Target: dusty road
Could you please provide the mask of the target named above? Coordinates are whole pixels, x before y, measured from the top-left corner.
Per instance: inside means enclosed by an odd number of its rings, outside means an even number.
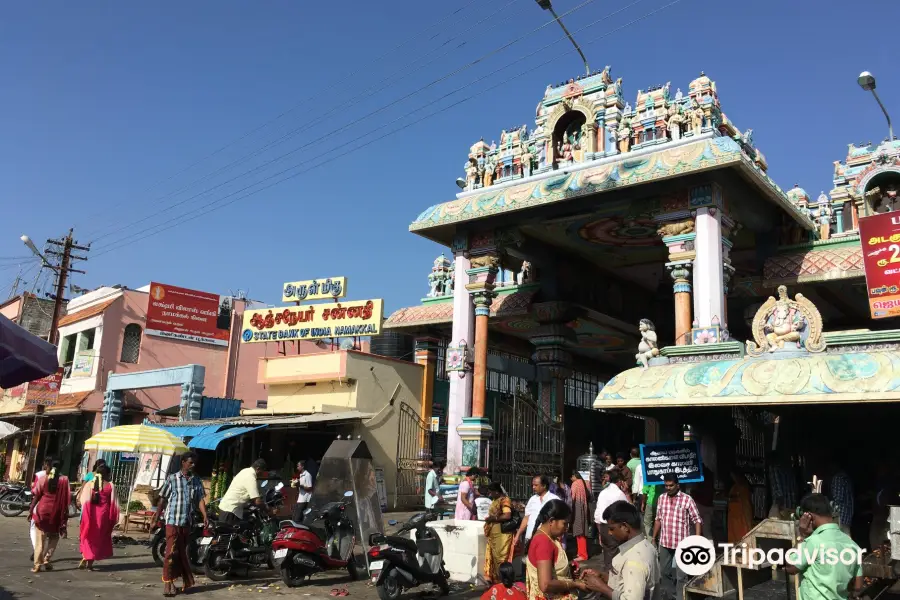
[[[26,518],[0,518],[0,600],[15,598],[32,600],[140,600],[162,598],[161,570],[154,563],[146,545],[117,545],[114,558],[97,564],[94,572],[78,571],[77,567],[80,560],[77,536],[62,541],[54,557],[54,571],[31,574],[29,557],[31,549]],[[377,592],[367,581],[351,582],[345,570],[315,575],[308,586],[287,589],[274,571],[259,571],[246,578],[238,578],[226,583],[214,583],[201,576],[197,577],[198,589],[191,595],[198,599],[247,600],[251,596],[262,599],[264,595],[297,598],[301,600],[327,600],[333,588],[346,588],[350,599],[377,600]],[[455,585],[452,595],[455,600],[473,598],[479,594],[468,586]],[[423,591],[427,597],[438,598],[425,586],[404,594],[404,598],[422,597]],[[77,520],[70,524],[71,531],[77,534]],[[146,535],[136,533],[136,540],[144,541]],[[386,518],[401,518],[395,514]]]

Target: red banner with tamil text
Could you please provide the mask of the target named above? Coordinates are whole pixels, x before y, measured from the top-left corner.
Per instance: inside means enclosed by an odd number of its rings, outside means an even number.
[[[900,212],[889,212],[860,218],[859,227],[871,317],[877,319],[900,316]]]
[[[145,329],[146,334],[180,340],[224,346],[229,343],[233,304],[231,298],[159,283],[151,282]]]

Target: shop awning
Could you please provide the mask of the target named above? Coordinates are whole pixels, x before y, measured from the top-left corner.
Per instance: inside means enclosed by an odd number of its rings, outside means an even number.
[[[9,389],[22,383],[38,379],[56,372],[59,367],[55,346],[34,335],[0,314],[0,388]]]
[[[154,426],[164,429],[170,433],[183,439],[196,437],[205,434],[214,433],[225,427],[228,427],[232,423],[199,424],[193,423],[188,425],[174,424],[169,424],[165,425],[159,424],[151,424]]]
[[[204,450],[215,450],[221,442],[234,437],[240,436],[253,431],[267,427],[267,425],[256,425],[254,426],[249,426],[231,427],[217,431],[211,431],[198,435],[189,441],[188,446],[193,449]]]

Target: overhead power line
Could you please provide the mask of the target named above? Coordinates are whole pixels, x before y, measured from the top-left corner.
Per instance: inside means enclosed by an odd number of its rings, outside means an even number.
[[[273,118],[250,130],[201,158],[169,176],[161,179],[152,184],[141,193],[146,193],[171,180],[183,174],[277,122],[302,107],[319,98],[324,96],[348,80],[362,73],[370,71],[372,67],[388,56],[425,35],[425,34],[464,12],[469,8],[479,2],[479,0],[471,0],[461,7],[445,15],[429,26],[391,48],[357,69],[345,74],[326,87],[318,89],[316,93],[298,102]],[[108,207],[84,218],[88,219],[103,214],[108,213],[111,207]],[[129,201],[124,199],[113,206],[120,206]],[[428,39],[435,39],[441,34],[437,32]]]
[[[280,178],[265,186],[236,197],[241,192],[298,168],[302,163],[289,168],[198,208],[156,226],[161,228],[133,238],[123,239],[103,247],[94,257],[102,256],[117,249],[132,245],[139,241],[198,218],[252,196],[286,181],[295,178],[332,162],[332,160],[322,160],[299,172]],[[325,154],[340,151],[342,157],[353,153],[426,120],[479,97],[485,93],[502,86],[539,68],[552,63],[569,54],[567,51],[499,82],[449,105],[410,122],[383,135],[349,149],[343,146],[334,147]],[[674,0],[641,16],[588,41],[586,45],[592,44],[635,24],[679,3],[682,0]],[[192,212],[197,212],[193,216],[187,217]],[[227,198],[232,198],[223,203]]]
[[[329,132],[312,137],[304,146],[282,155],[242,174],[239,178],[255,172],[266,166],[315,143],[323,137],[327,137],[343,131],[428,90],[438,84],[459,74],[537,33],[547,27],[557,22],[555,18],[465,64],[437,78],[413,91],[378,108],[347,124]],[[168,199],[205,180],[255,157],[269,149],[285,142],[333,113],[354,106],[372,95],[368,90],[358,95],[286,133],[279,138],[257,150],[247,154],[171,193],[157,198],[154,203]],[[112,229],[103,234],[92,238],[92,243],[106,238],[123,229],[136,226],[151,220],[159,214],[160,210],[133,221],[121,227]],[[235,180],[234,178],[187,198],[170,204],[162,209],[163,211],[183,205],[192,200]],[[594,2],[596,0],[585,0],[559,17],[567,16]],[[512,0],[493,14],[497,14],[519,0]],[[376,90],[376,93],[392,85],[389,81]],[[473,29],[494,15],[490,15],[469,29]],[[111,228],[112,225],[95,231],[95,233]],[[519,61],[514,61],[503,68],[507,68]],[[568,38],[564,36],[555,43]],[[577,31],[585,30],[588,26]]]

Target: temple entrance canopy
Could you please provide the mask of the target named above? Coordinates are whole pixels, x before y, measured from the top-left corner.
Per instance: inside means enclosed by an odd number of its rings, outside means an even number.
[[[488,349],[515,354],[534,366],[533,396],[551,418],[560,419],[563,398],[570,398],[574,373],[587,373],[601,382],[644,359],[657,358],[669,340],[675,347],[727,343],[736,336],[749,337],[749,318],[777,284],[814,282],[830,267],[836,278],[861,275],[852,265],[859,243],[840,239],[820,251],[840,256],[849,251],[848,262],[832,267],[821,259],[811,268],[800,259],[779,256],[779,247],[829,238],[834,227],[821,224],[838,213],[839,197],[819,205],[793,191],[786,193],[767,174],[767,161],[755,144],[752,130],[739,130],[724,112],[715,83],[703,74],[682,89],[666,84],[639,90],[633,105],[625,100],[622,79],[614,80],[609,69],[547,88],[537,107],[534,129],[525,126],[501,133],[501,144],[474,143],[466,160],[466,189],[450,200],[425,209],[409,227],[412,232],[447,246],[452,257],[438,259],[429,280],[433,285],[422,305],[399,310],[387,320],[386,328],[447,340],[447,371],[450,375],[449,428],[466,432],[452,456],[468,441],[482,448],[492,429],[484,412]]]

